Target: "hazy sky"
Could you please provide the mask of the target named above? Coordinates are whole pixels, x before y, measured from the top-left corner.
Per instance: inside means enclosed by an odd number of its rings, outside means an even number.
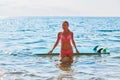
[[[0,16],[120,16],[120,0],[0,0]]]

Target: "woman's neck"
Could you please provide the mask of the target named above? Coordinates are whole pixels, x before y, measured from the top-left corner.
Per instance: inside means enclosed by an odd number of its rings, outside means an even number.
[[[64,30],[63,33],[68,33],[70,31],[68,30]]]

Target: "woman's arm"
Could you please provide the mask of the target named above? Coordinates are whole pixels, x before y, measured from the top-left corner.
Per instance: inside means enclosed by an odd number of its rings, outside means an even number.
[[[76,53],[80,53],[79,52],[77,48],[75,43],[74,38],[73,32],[71,32],[72,37],[71,35],[72,39],[72,43],[76,50]]]
[[[57,39],[52,49],[52,50],[49,50],[51,51],[47,54],[52,54],[53,50],[54,50],[58,44],[60,40],[60,31],[57,36]]]

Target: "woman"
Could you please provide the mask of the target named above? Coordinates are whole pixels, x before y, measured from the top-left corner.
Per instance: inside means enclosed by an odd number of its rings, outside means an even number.
[[[57,38],[57,40],[54,45],[52,49],[49,53],[50,54],[52,54],[53,50],[55,49],[61,39],[61,50],[60,55],[62,59],[60,60],[65,60],[69,58],[71,61],[73,58],[73,51],[71,43],[71,41],[76,50],[76,53],[79,53],[74,40],[73,37],[73,31],[72,33],[69,29],[69,23],[66,21],[64,21],[62,25],[63,31],[64,32],[59,32]]]

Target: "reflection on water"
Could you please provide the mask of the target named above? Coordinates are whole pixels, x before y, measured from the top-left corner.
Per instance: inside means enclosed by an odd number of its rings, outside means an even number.
[[[64,73],[60,73],[57,79],[58,80],[70,79],[69,80],[73,79],[72,73],[73,75],[73,69],[72,71],[71,64],[73,63],[59,63],[61,64],[57,65],[60,70],[65,71]]]
[[[70,63],[66,62],[67,63],[63,62],[65,63],[60,63],[59,68],[64,71],[71,71],[71,64],[73,63],[69,62]]]
[[[69,80],[67,79],[72,80],[74,79],[72,75],[73,75],[73,68],[72,70],[73,58],[71,61],[71,58],[67,57],[62,58],[59,62],[59,63],[56,64],[56,67],[63,71],[63,73],[60,73],[57,79],[58,80],[64,80],[66,79]]]
[[[60,74],[57,79],[58,80],[66,80],[64,79],[69,80],[74,80],[74,79],[71,72],[67,72],[69,73],[64,74],[66,73],[62,74]]]

